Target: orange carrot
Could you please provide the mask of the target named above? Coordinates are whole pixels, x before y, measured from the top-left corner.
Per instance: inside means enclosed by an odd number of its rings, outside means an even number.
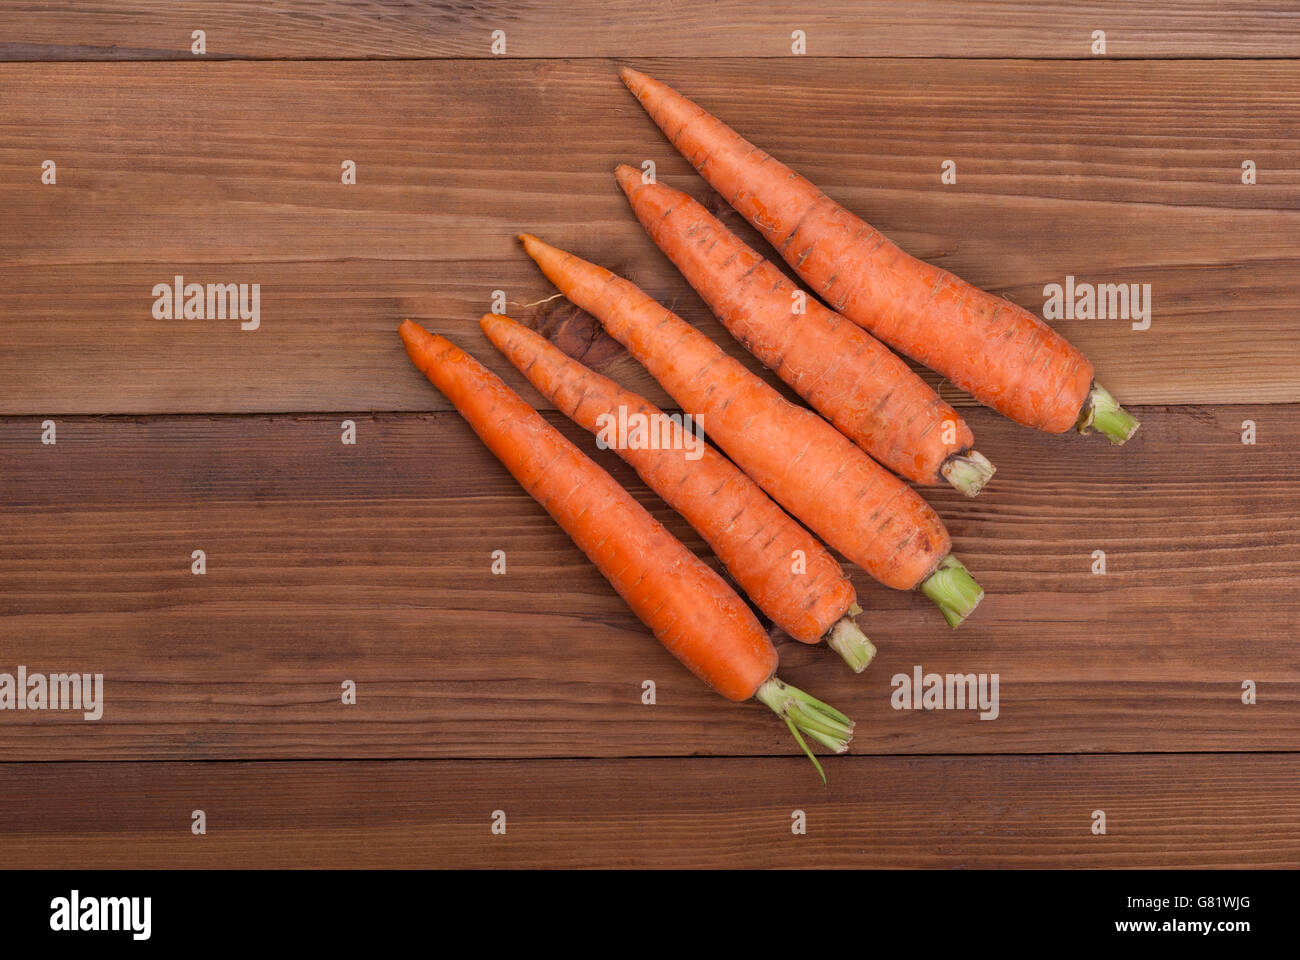
[[[734,208],[751,222],[821,298],[838,311],[902,352],[937,371],[987,405],[1022,424],[1051,432],[1095,427],[1115,443],[1123,443],[1139,425],[1094,379],[1091,363],[1064,338],[1032,313],[1006,300],[973,287],[948,272],[907,255],[875,229],[825,195],[817,187],[751,144],[717,119],[664,84],[636,70],[623,69],[622,79],[672,143]]]
[[[971,448],[974,439],[965,421],[895,354],[868,333],[803,293],[776,267],[742,242],[693,198],[659,182],[646,183],[640,171],[622,164],[615,174],[641,224],[728,329],[748,349],[845,434],[879,462],[914,482],[934,485],[944,479],[970,497],[978,494],[993,472],[992,463]]]
[[[702,535],[740,586],[773,621],[797,641],[813,644],[824,638],[858,673],[870,662],[875,649],[851,619],[858,610],[853,586],[825,547],[785,513],[750,478],[691,431],[692,424],[668,417],[653,404],[575,361],[543,337],[504,315],[486,314],[479,322],[487,337],[536,388],[572,420],[599,437],[638,472],[642,479]]]
[[[607,473],[587,457],[486,368],[448,341],[405,319],[399,330],[412,362],[448,398],[493,453],[571,537],[666,648],[713,689],[734,702],[756,697],[779,714],[821,772],[800,731],[839,752],[847,749],[853,725],[844,715],[774,677],[778,655],[746,603],[713,571],[668,532]]]
[[[520,237],[528,253],[552,282],[574,303],[595,316],[655,377],[688,413],[705,417],[708,434],[755,481],[814,532],[885,585],[898,589],[921,588],[940,608],[949,624],[955,627],[978,604],[983,592],[950,552],[950,537],[937,515],[909,486],[871,460],[864,452],[816,414],[790,402],[706,337],[625,279],[526,234]]]

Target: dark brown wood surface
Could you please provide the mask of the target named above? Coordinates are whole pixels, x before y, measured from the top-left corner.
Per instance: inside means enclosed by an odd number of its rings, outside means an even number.
[[[475,323],[499,289],[524,320],[555,292],[513,240],[521,229],[604,261],[740,353],[636,223],[611,175],[617,162],[654,160],[663,179],[707,199],[708,191],[617,80],[617,62],[583,61],[358,63],[11,64],[0,119],[13,132],[0,152],[0,330],[0,414],[447,410],[447,405],[416,377],[393,376],[406,363],[394,327],[407,316],[490,352]],[[644,61],[639,64],[670,79],[919,255],[1038,311],[1046,284],[1079,281],[1151,284],[1151,328],[1135,331],[1127,320],[1062,320],[1058,326],[1092,358],[1106,386],[1128,403],[1300,402],[1300,345],[1289,335],[1300,296],[1300,145],[1300,73],[1291,61],[1135,62],[795,60],[781,65],[765,60]],[[245,332],[232,320],[156,320],[152,289],[179,274],[192,282],[261,284],[261,327]],[[646,374],[601,339],[588,357],[596,367],[666,404]],[[357,162],[357,185],[339,183],[343,159]],[[59,183],[41,184],[41,161],[55,159]],[[957,163],[957,184],[939,183],[943,159]],[[1258,184],[1241,184],[1242,161],[1258,165]],[[583,138],[555,135],[568,129],[600,132]]]
[[[22,760],[369,756],[512,757],[788,753],[787,731],[762,707],[724,705],[661,649],[549,516],[524,494],[456,414],[357,416],[357,445],[344,447],[337,416],[72,419],[60,422],[57,446],[41,446],[36,420],[0,421],[6,525],[0,536],[0,609],[6,640],[0,670],[51,663],[104,673],[112,706],[98,724],[55,713],[9,714],[0,725],[0,755]],[[1300,558],[1294,485],[1300,429],[1295,406],[1136,408],[1144,427],[1128,446],[1114,450],[1098,439],[1038,435],[979,408],[971,418],[982,448],[1000,467],[994,486],[973,502],[952,491],[927,491],[955,537],[955,548],[989,592],[982,606],[958,631],[949,631],[924,597],[883,588],[853,568],[868,631],[882,652],[866,675],[853,676],[823,647],[783,644],[782,675],[850,713],[860,723],[854,750],[872,753],[962,753],[1293,749],[1300,729],[1300,670],[1291,623]],[[891,709],[891,678],[920,665],[928,672],[999,672],[1003,707],[996,722],[962,711],[925,713]],[[626,466],[561,417],[554,420],[693,547],[708,549]],[[357,706],[339,703],[344,679],[359,684]],[[1256,421],[1259,443],[1241,444],[1242,419]],[[207,574],[189,572],[194,548],[207,553]],[[1240,702],[1244,680],[1257,683],[1258,704]],[[490,572],[493,550],[506,551],[506,575]],[[657,704],[641,704],[641,683],[657,684]],[[1106,551],[1107,574],[1093,574],[1093,550]]]
[[[254,863],[278,868],[399,867],[765,868],[1194,867],[1283,868],[1300,861],[1300,772],[1290,756],[1220,754],[1176,756],[1013,757],[855,757],[838,763],[829,790],[808,775],[803,758],[276,763],[0,764],[0,838],[8,863],[110,862],[121,867],[231,867]],[[190,832],[196,809],[206,816],[206,836]],[[1093,834],[1094,810],[1106,813],[1106,835]],[[505,813],[505,835],[491,832],[496,811]],[[795,811],[804,813],[806,834],[792,834]],[[80,793],[94,791],[93,807]]]
[[[281,3],[1,4],[0,70],[0,670],[103,672],[107,706],[97,723],[54,712],[0,710],[0,849],[17,866],[483,866],[1294,867],[1300,865],[1300,665],[1294,633],[1300,607],[1300,361],[1294,305],[1300,301],[1300,18],[1293,6],[1184,3],[583,4]],[[827,650],[781,641],[782,674],[858,720],[852,756],[828,759],[826,791],[765,707],[721,702],[660,648],[584,558],[405,359],[394,329],[408,315],[464,344],[542,408],[547,406],[483,340],[474,322],[501,289],[510,310],[604,373],[666,406],[664,392],[584,315],[563,305],[511,239],[521,228],[604,261],[741,354],[637,226],[610,177],[615,162],[655,160],[661,178],[706,200],[754,244],[756,235],[703,186],[615,78],[626,61],[671,81],[921,256],[1041,313],[1046,284],[1065,280],[1152,284],[1151,328],[1119,320],[1058,320],[1144,426],[1126,447],[1020,429],[942,385],[1000,471],[978,500],[926,490],[989,596],[967,625],[949,632],[922,597],[885,590],[853,570],[879,659],[854,677]],[[241,333],[236,321],[154,320],[152,287],[180,273],[189,281],[261,283],[261,328]],[[891,677],[923,671],[1000,675],[1000,715],[893,709]],[[553,412],[551,418],[710,563],[703,543],[611,454]],[[808,32],[808,56],[789,56],[791,30]],[[191,30],[207,30],[208,55],[188,54]],[[1092,29],[1107,30],[1107,56],[1088,53]],[[208,836],[190,834],[191,810],[208,812]],[[790,835],[792,810],[808,812],[808,836]],[[496,28],[509,36],[504,58],[486,49]],[[358,163],[357,185],[338,182],[343,159]],[[495,809],[510,818],[506,837],[489,831]],[[506,551],[506,575],[490,572],[492,550]],[[945,159],[957,163],[957,184],[939,183]],[[53,159],[58,183],[41,184],[41,162]],[[207,573],[190,573],[193,550],[206,551]]]
[[[121,60],[192,59],[193,30],[205,30],[207,59],[484,58],[493,56],[493,31],[506,33],[505,57],[558,58],[617,56],[712,58],[722,55],[775,58],[790,57],[793,30],[805,32],[807,56],[1083,58],[1090,55],[1095,30],[1105,30],[1110,57],[1295,57],[1300,51],[1300,12],[1288,3],[1253,3],[1248,0],[1175,0],[1138,4],[1122,0],[1035,3],[1028,0],[875,0],[789,0],[780,4],[759,4],[742,0],[657,0],[651,4],[634,0],[477,0],[471,3],[395,0],[282,0],[272,5],[254,0],[228,0],[219,4],[180,0],[132,0],[107,6],[88,0],[8,4],[0,5],[0,60]]]

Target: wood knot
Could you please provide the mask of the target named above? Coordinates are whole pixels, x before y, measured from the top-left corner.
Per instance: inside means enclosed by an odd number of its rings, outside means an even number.
[[[561,296],[537,306],[529,325],[570,357],[596,369],[623,352],[622,346],[605,332],[600,324],[593,316]]]

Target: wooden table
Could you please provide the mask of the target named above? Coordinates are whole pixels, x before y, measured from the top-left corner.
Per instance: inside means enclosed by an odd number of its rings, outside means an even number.
[[[1300,402],[1300,6],[1235,2],[754,4],[528,3],[194,3],[136,0],[114,7],[78,2],[0,6],[0,11],[0,671],[103,673],[105,708],[98,722],[69,711],[0,711],[0,841],[8,866],[1300,866],[1300,659],[1297,655]],[[921,256],[1039,312],[1050,282],[1151,284],[1150,327],[1117,318],[1056,321],[1144,425],[1129,445],[1033,433],[969,403],[947,384],[999,474],[978,500],[926,490],[989,596],[967,625],[950,633],[922,597],[887,591],[853,570],[879,659],[856,677],[823,649],[782,643],[782,673],[858,720],[852,756],[828,759],[825,789],[770,713],[717,699],[658,646],[597,573],[406,360],[395,330],[405,316],[456,339],[534,401],[540,399],[487,343],[474,322],[501,290],[510,310],[604,373],[666,405],[665,394],[586,317],[565,306],[512,240],[521,228],[605,262],[742,355],[636,224],[611,178],[615,163],[655,160],[661,179],[727,210],[674,152],[616,78],[625,62],[671,82]],[[999,674],[1000,714],[892,709],[892,676],[923,671]],[[153,288],[185,282],[260,284],[260,321],[155,318]],[[702,542],[620,463],[553,411],[549,415],[694,549]]]

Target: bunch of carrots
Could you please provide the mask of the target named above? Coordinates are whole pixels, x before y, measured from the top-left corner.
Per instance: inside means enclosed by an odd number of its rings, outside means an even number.
[[[866,223],[669,86],[628,68],[622,79],[673,144],[730,204],[757,228],[816,296],[809,296],[693,199],[626,166],[617,167],[616,179],[641,225],[733,336],[813,408],[793,404],[699,331],[622,277],[526,233],[519,236],[528,255],[565,297],[592,315],[648,370],[685,412],[706,423],[711,446],[695,457],[680,434],[665,443],[615,448],[647,485],[697,530],[753,604],[794,639],[811,645],[824,640],[857,672],[867,668],[876,650],[855,621],[861,611],[853,585],[823,541],[888,587],[924,593],[954,629],[978,606],[984,592],[955,555],[944,523],[913,487],[947,483],[973,498],[995,474],[964,421],[893,350],[913,358],[1017,422],[1049,432],[1098,430],[1115,444],[1130,438],[1139,424],[1094,380],[1092,366],[1078,350],[1030,312],[908,255]],[[777,678],[778,653],[754,614],[728,583],[669,533],[614,480],[492,373],[453,344],[406,319],[399,330],[409,356],[523,486],[551,514],[667,649],[718,693],[733,701],[757,699],[775,711],[826,780],[807,738],[837,753],[848,749],[854,724],[839,711]],[[687,429],[644,399],[582,365],[525,325],[491,313],[479,322],[488,339],[555,407],[593,434],[621,410]]]

